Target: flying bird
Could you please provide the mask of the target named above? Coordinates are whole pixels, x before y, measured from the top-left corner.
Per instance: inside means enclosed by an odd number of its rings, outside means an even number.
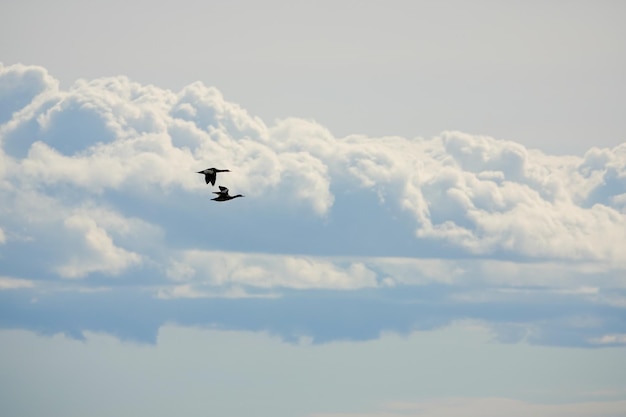
[[[228,188],[221,186],[219,186],[220,191],[218,192],[212,192],[218,196],[216,197],[211,200],[218,201],[226,201],[239,197],[244,197],[243,195],[239,194],[232,196],[230,196],[228,192]]]
[[[211,183],[211,185],[215,185],[216,178],[216,174],[219,172],[229,172],[231,171],[227,169],[207,168],[207,169],[197,172],[200,174],[204,174],[206,183],[207,184]]]

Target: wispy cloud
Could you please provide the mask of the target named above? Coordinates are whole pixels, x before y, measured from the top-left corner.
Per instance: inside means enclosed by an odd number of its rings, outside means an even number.
[[[596,344],[603,345],[626,345],[626,334],[607,334],[597,338],[591,339],[591,342]]]
[[[0,290],[7,290],[25,288],[31,288],[34,286],[33,282],[28,280],[15,278],[5,277],[0,277]]]

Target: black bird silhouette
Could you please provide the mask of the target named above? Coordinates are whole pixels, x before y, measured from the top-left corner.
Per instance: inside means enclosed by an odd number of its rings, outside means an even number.
[[[215,185],[216,178],[216,174],[219,172],[230,172],[230,170],[226,169],[208,168],[206,169],[197,173],[202,174],[204,174],[206,183],[207,184],[211,183],[211,185]]]
[[[226,201],[239,197],[244,197],[243,195],[239,194],[232,196],[230,196],[228,192],[228,188],[221,186],[219,186],[220,191],[218,192],[212,192],[218,196],[216,197],[211,200],[218,201]]]

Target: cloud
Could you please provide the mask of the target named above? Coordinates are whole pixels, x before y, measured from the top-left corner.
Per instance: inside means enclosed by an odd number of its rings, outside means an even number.
[[[224,176],[232,191],[243,193],[276,210],[305,210],[304,214],[332,218],[337,196],[353,193],[374,194],[391,216],[410,215],[416,241],[432,241],[451,246],[471,255],[506,256],[530,259],[593,260],[624,266],[626,261],[614,242],[626,243],[626,224],[623,200],[626,193],[626,144],[612,149],[592,149],[583,157],[549,156],[516,143],[456,132],[445,132],[433,139],[371,138],[356,136],[337,138],[314,122],[290,117],[269,127],[237,105],[226,101],[217,89],[196,82],[177,93],[151,86],[142,86],[123,77],[78,81],[67,91],[58,91],[58,83],[37,67],[15,66],[4,68],[4,84],[13,79],[16,91],[33,83],[27,74],[37,73],[37,91],[47,99],[31,101],[2,126],[2,141],[10,163],[4,175],[12,185],[32,187],[47,195],[58,187],[73,187],[85,197],[114,190],[123,194],[145,192],[156,198],[168,190],[199,194],[204,184],[190,172],[211,164],[232,168],[233,172]],[[372,216],[371,209],[354,205],[353,210],[363,211],[363,216]],[[19,141],[26,154],[11,151]],[[368,218],[369,222],[387,222],[386,218]]]
[[[626,345],[626,334],[608,334],[601,337],[592,339],[591,342],[601,345]]]
[[[207,297],[254,303],[270,302],[286,315],[303,294],[332,293],[338,302],[374,309],[383,316],[366,325],[357,320],[326,331],[307,309],[302,322],[290,324],[307,329],[318,340],[373,338],[387,329],[406,333],[416,326],[437,326],[465,317],[491,322],[499,340],[593,346],[606,335],[624,334],[623,322],[615,318],[625,305],[626,235],[626,143],[611,149],[591,148],[583,157],[547,155],[510,141],[452,131],[430,138],[337,136],[315,121],[293,117],[268,123],[225,99],[218,89],[196,82],[176,92],[134,82],[124,76],[77,81],[66,90],[40,66],[0,65],[0,237],[3,275],[28,279],[35,287],[11,291],[16,314],[24,308],[18,295],[29,291],[40,300],[41,315],[49,313],[38,292],[43,281],[52,300],[60,290],[74,292],[79,288],[116,288],[97,297],[151,297],[150,308],[165,308],[166,303],[195,302]],[[247,197],[221,205],[210,201],[212,190],[196,172],[211,166],[232,170],[219,176],[217,183]],[[413,299],[416,288],[436,297],[433,320],[425,325],[413,313],[403,320],[405,297],[423,307],[424,299]],[[218,315],[210,319],[226,326],[271,328],[289,340],[293,329],[274,316],[262,322],[236,323]],[[143,326],[141,335],[153,335],[155,326],[171,319],[203,323],[197,316],[178,316],[167,311]],[[505,305],[534,306],[538,297],[542,312],[516,316]],[[73,324],[51,327],[79,332]],[[65,278],[81,278],[81,287]],[[108,330],[124,324],[106,323]],[[85,328],[99,323],[85,320]]]
[[[72,278],[79,278],[93,272],[107,272],[116,275],[129,266],[140,262],[140,256],[136,254],[115,246],[112,239],[102,227],[91,217],[84,215],[74,215],[65,219],[64,224],[66,228],[73,232],[77,232],[82,240],[79,251],[75,251],[68,262],[57,269],[61,277]]]
[[[58,82],[51,77],[44,68],[19,64],[7,66],[0,63],[0,124],[4,124],[12,118],[14,114],[30,104],[36,97],[47,89],[52,88],[58,88]]]
[[[3,327],[32,329],[45,334],[63,333],[79,339],[84,331],[106,331],[123,339],[155,343],[160,326],[170,323],[192,326],[267,332],[289,342],[297,343],[301,337],[307,337],[315,344],[346,340],[362,341],[376,339],[387,332],[406,335],[419,330],[432,330],[444,327],[460,320],[472,320],[490,332],[492,339],[504,343],[600,348],[614,344],[604,336],[625,334],[624,307],[606,302],[603,298],[607,290],[573,292],[538,288],[515,289],[474,284],[458,285],[434,282],[418,285],[388,285],[381,279],[379,286],[349,289],[311,287],[311,282],[301,289],[247,285],[241,281],[217,285],[193,278],[186,281],[157,282],[149,271],[116,285],[107,278],[91,279],[91,283],[67,279],[52,286],[50,282],[34,281],[33,288],[19,288],[0,295]],[[88,288],[100,288],[106,284],[107,291],[87,292]],[[367,269],[374,270],[374,266],[366,265]]]
[[[25,288],[31,288],[34,286],[33,282],[28,280],[15,278],[5,277],[0,277],[0,291],[5,290]]]
[[[528,151],[518,144],[453,132],[445,132],[439,140],[442,146],[436,148],[435,166],[410,182],[410,190],[404,204],[422,224],[416,231],[418,236],[438,238],[461,247],[474,254],[499,254],[537,259],[576,259],[601,260],[624,266],[624,258],[609,241],[624,241],[624,213],[617,207],[596,203],[590,206],[582,201],[601,184],[602,179],[598,174],[583,178],[578,172],[584,160],[571,157],[549,157],[537,151]],[[623,152],[619,147],[614,150],[617,159]]]
[[[243,285],[261,288],[268,288],[279,287],[297,289],[352,289],[372,287],[377,286],[376,273],[366,267],[362,262],[350,262],[346,265],[342,266],[331,260],[307,257],[255,254],[242,254],[202,251],[189,251],[182,254],[181,259],[175,265],[183,265],[194,270],[194,274],[203,282],[215,286]]]

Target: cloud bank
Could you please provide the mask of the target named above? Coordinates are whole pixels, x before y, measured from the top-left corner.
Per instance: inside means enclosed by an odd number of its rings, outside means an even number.
[[[532,333],[544,343],[621,344],[626,330],[624,320],[615,319],[626,307],[626,143],[611,149],[591,148],[583,157],[547,155],[511,141],[452,131],[430,138],[336,136],[315,121],[295,118],[266,122],[225,99],[217,89],[197,82],[175,92],[134,82],[125,77],[79,80],[63,91],[43,67],[0,64],[0,253],[3,259],[1,290],[16,303],[13,318],[28,309],[15,300],[57,296],[59,291],[122,288],[146,291],[151,304],[220,298],[282,303],[294,294],[339,290],[344,303],[353,294],[382,294],[400,288],[426,288],[439,294],[442,305],[464,306],[454,313],[441,316],[441,322],[469,316],[489,320],[488,314],[472,313],[474,306],[499,306],[511,300],[548,306],[556,296],[559,314],[541,317],[541,331]],[[226,203],[211,202],[212,190],[196,172],[212,166],[231,169],[216,182],[247,197]],[[525,339],[539,318],[518,317],[510,322],[525,328],[514,340]],[[365,333],[374,335],[388,328],[410,329],[411,324],[396,325],[383,319]],[[598,308],[584,317],[568,315],[571,299],[583,306]],[[564,321],[572,333],[553,342],[550,333]]]

